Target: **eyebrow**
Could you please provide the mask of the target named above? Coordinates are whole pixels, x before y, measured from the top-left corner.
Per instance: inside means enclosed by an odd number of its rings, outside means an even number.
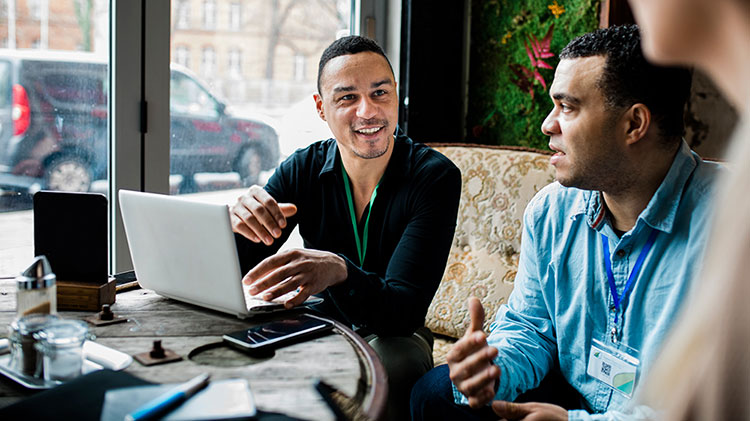
[[[387,84],[388,85],[392,85],[392,81],[389,79],[383,79],[383,80],[376,82],[372,83],[371,86],[372,88],[376,88],[383,85]]]
[[[354,91],[356,90],[354,86],[338,86],[333,89],[333,93],[348,92]],[[379,87],[383,85],[393,85],[392,81],[389,79],[384,79],[379,81],[371,83],[371,88],[375,88]]]
[[[556,93],[552,95],[553,100],[562,101],[568,102],[574,104],[580,104],[581,100],[580,99],[564,93]]]

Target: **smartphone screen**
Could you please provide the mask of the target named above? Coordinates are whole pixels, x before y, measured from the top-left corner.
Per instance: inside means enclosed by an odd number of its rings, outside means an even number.
[[[333,323],[310,315],[302,314],[294,318],[275,321],[247,329],[223,335],[223,339],[231,344],[238,345],[247,349],[259,349],[267,347],[278,346],[283,343],[302,338],[315,333],[333,328]]]

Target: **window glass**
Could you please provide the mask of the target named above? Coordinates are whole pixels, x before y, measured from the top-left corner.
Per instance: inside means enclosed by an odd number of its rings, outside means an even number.
[[[0,27],[4,28],[3,45],[6,49],[0,50],[0,239],[0,276],[15,276],[33,259],[33,229],[32,195],[40,189],[108,193],[107,170],[109,159],[108,119],[109,29],[109,1],[45,0],[1,2]]]
[[[172,72],[171,95],[170,158],[170,187],[173,194],[196,194],[225,203],[232,202],[248,185],[264,183],[281,160],[298,148],[331,136],[329,129],[316,113],[312,96],[316,92],[317,64],[324,49],[337,37],[348,34],[352,0],[192,0],[192,4],[201,11],[201,28],[193,28],[173,24],[171,34],[172,62],[182,64],[181,73]],[[172,0],[172,22],[180,20],[181,0]],[[190,60],[190,51],[194,52],[194,59]]]

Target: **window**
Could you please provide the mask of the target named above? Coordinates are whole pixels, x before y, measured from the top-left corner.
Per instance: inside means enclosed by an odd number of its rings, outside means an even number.
[[[239,31],[241,27],[242,13],[242,6],[240,2],[235,1],[230,4],[229,15],[229,29],[235,31]]]
[[[175,119],[179,115],[184,115],[200,117],[215,118],[219,116],[219,107],[216,101],[209,92],[190,76],[179,71],[172,71],[172,75],[170,81],[170,111]]]
[[[210,78],[214,76],[216,59],[215,55],[215,51],[213,47],[208,46],[203,48],[202,53],[202,63],[201,70],[204,77]]]
[[[305,56],[301,54],[297,53],[294,57],[294,81],[303,81],[305,78]]]
[[[15,7],[9,7],[9,2],[3,2],[0,24],[6,28],[4,47],[25,47],[11,53],[0,51],[0,125],[3,129],[0,134],[0,216],[0,276],[16,275],[32,262],[33,256],[33,224],[32,195],[40,189],[96,192],[109,195],[110,140],[109,135],[110,114],[108,107],[110,95],[109,76],[110,2],[90,2],[93,7],[81,7],[78,0],[30,0],[26,2],[15,1]],[[55,19],[46,19],[48,8],[54,4]],[[13,144],[26,145],[10,154],[8,149]],[[29,19],[38,21],[30,26],[25,22],[27,7]],[[17,143],[9,142],[10,135],[16,138]],[[55,41],[48,49],[48,41]],[[119,22],[126,27],[131,23]],[[77,51],[79,46],[87,51]]]
[[[215,29],[216,25],[216,4],[214,0],[204,0],[203,5],[203,29]]]
[[[189,0],[178,0],[176,3],[176,22],[175,26],[179,29],[185,29],[189,28],[190,12],[190,7]]]
[[[241,78],[242,74],[242,66],[241,68],[242,60],[242,52],[238,48],[230,49],[228,57],[228,73],[231,78]]]
[[[189,68],[190,66],[190,52],[189,47],[183,45],[175,47],[174,61],[176,63]]]
[[[173,71],[170,137],[170,190],[172,194],[193,194],[229,204],[248,186],[256,183],[263,184],[283,158],[298,148],[331,136],[329,129],[316,113],[312,96],[317,89],[313,66],[306,61],[316,59],[341,31],[348,32],[352,0],[293,0],[215,1],[193,0],[202,10],[203,27],[214,30],[201,30],[199,34],[173,30],[170,43],[173,56],[178,63],[184,48],[194,53],[193,61],[186,64],[190,81],[178,87]],[[218,9],[221,22],[213,22]]]
[[[29,17],[33,20],[37,21],[41,20],[42,11],[41,10],[42,6],[41,4],[41,0],[28,0],[27,4],[29,12]]]

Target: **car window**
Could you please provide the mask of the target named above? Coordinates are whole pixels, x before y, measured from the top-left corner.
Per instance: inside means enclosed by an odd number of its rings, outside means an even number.
[[[10,64],[9,62],[0,60],[0,108],[5,108],[10,105],[11,97]]]
[[[198,83],[188,76],[184,74],[176,72],[172,72],[172,76],[170,82],[170,90],[171,94],[170,101],[170,109],[171,113],[184,114],[209,118],[217,118],[219,114],[218,109],[218,104],[206,90],[201,87]]]
[[[107,105],[107,98],[103,89],[104,81],[106,78],[106,68],[102,68],[105,70],[100,74],[79,74],[64,72],[50,72],[44,76],[45,94],[56,103],[73,104],[85,104],[89,107],[93,105]]]

